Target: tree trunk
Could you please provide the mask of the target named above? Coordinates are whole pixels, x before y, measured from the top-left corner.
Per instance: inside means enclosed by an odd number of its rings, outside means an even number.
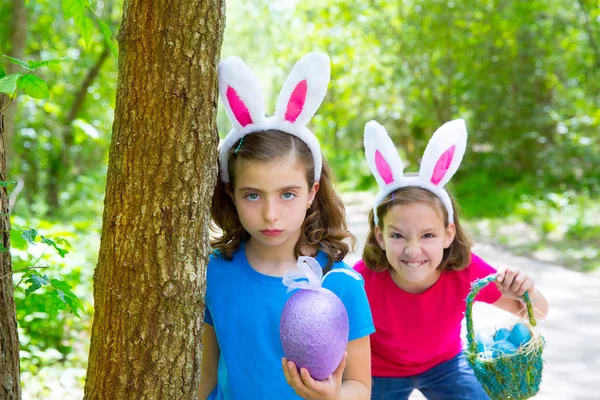
[[[95,311],[85,391],[85,399],[193,399],[197,396],[200,368],[202,319],[204,304],[206,262],[210,249],[208,243],[210,201],[217,177],[217,68],[223,35],[225,6],[222,0],[201,1],[195,0],[168,2],[147,0],[125,1],[122,25],[117,38],[120,50],[115,116],[109,161],[102,234],[98,263],[94,277]]]
[[[16,400],[21,399],[19,371],[19,346],[14,298],[14,293],[11,257],[9,252],[10,246],[10,225],[8,199],[6,187],[0,186],[0,230],[1,234],[0,245],[4,246],[0,254],[0,400]],[[2,113],[0,113],[0,181],[7,181],[6,172],[6,163],[4,141],[4,126]],[[0,93],[0,105],[4,97]]]

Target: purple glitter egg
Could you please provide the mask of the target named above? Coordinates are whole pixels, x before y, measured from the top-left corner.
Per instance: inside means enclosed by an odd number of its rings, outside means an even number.
[[[296,364],[298,370],[303,367],[307,369],[312,377],[316,380],[323,380],[330,376],[340,364],[347,346],[349,331],[349,322],[347,313],[343,303],[332,291],[320,287],[319,291],[307,290],[299,290],[289,298],[284,307],[280,322],[280,336],[282,343],[285,357]]]

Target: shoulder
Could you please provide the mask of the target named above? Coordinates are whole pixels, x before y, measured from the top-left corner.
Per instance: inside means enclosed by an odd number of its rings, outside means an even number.
[[[471,252],[471,261],[466,270],[469,276],[473,279],[482,278],[488,275],[496,272],[496,269],[489,264],[484,260],[475,254]]]
[[[341,297],[353,293],[364,291],[364,280],[360,274],[345,263],[341,261],[339,262],[335,262],[330,271],[326,274],[326,278],[323,282],[324,287],[332,291]]]
[[[336,275],[345,280],[350,279],[356,280],[362,284],[363,279],[360,273],[351,267],[343,261],[339,261],[334,263],[330,272],[334,273],[331,275]]]
[[[234,260],[227,260],[223,254],[218,250],[214,250],[210,253],[208,261],[208,268],[214,268],[229,262],[231,262]]]
[[[369,270],[364,261],[361,259],[354,264],[353,268],[362,275]]]
[[[363,279],[366,284],[373,281],[377,275],[378,273],[370,269],[362,259],[360,260],[354,264],[353,269],[361,275]]]
[[[227,275],[232,273],[233,268],[232,267],[239,264],[238,252],[234,252],[233,257],[230,259],[226,258],[224,254],[220,253],[218,250],[214,250],[209,256],[207,267],[207,273],[206,271],[207,280],[213,283],[217,280],[221,279],[223,275]]]

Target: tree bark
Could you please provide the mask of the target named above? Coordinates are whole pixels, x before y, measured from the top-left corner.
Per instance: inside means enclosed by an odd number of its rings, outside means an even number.
[[[13,274],[10,252],[10,236],[9,202],[6,187],[0,187],[0,229],[1,235],[0,244],[4,247],[0,254],[0,400],[17,400],[21,399],[19,369],[19,346],[14,298]],[[2,113],[0,113],[0,181],[7,181],[6,172],[6,153],[4,145],[4,126]],[[4,96],[0,93],[0,105]]]
[[[217,68],[223,35],[225,6],[222,0],[201,1],[195,0],[169,2],[148,0],[125,0],[123,20],[117,39],[119,43],[119,73],[113,134],[110,150],[102,234],[98,263],[94,277],[95,311],[85,391],[85,399],[193,399],[197,396],[200,368],[202,316],[204,310],[205,272],[209,246],[210,202],[217,176]]]

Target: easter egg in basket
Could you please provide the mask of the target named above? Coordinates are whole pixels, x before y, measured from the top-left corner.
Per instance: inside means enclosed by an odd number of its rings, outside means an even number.
[[[529,328],[525,324],[519,323],[514,325],[508,338],[508,340],[512,343],[517,347],[525,345],[531,340],[532,336]]]
[[[288,291],[300,289],[287,300],[283,309],[280,321],[280,337],[285,356],[290,361],[294,362],[297,368],[306,368],[314,380],[323,380],[330,376],[340,364],[347,346],[349,333],[349,321],[346,309],[343,303],[336,294],[320,286],[323,280],[321,267],[314,258],[306,257],[300,257],[298,263],[298,270],[290,271],[284,276],[283,282],[288,287]],[[329,273],[344,271],[333,270]],[[295,281],[302,278],[307,280]]]

